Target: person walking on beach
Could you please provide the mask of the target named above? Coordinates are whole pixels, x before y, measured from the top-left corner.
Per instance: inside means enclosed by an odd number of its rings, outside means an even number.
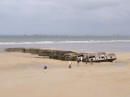
[[[68,68],[71,69],[72,67],[72,63],[73,62],[69,61]]]
[[[44,68],[45,71],[47,69],[47,65],[45,65]]]
[[[83,57],[82,56],[78,56],[77,59],[77,66],[78,66],[81,64],[79,63],[83,61]]]
[[[90,60],[91,64],[92,66],[93,64],[93,59]]]
[[[77,66],[79,66],[80,61],[80,57],[78,55],[77,60]]]
[[[82,63],[83,60],[83,56],[80,56],[80,60]]]
[[[43,68],[45,73],[47,72],[48,66],[46,64]]]

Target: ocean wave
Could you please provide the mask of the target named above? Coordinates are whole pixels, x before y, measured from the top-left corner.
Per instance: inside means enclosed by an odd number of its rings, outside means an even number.
[[[45,41],[31,42],[0,42],[0,45],[29,45],[33,44],[31,45],[36,44],[69,44],[74,43],[74,44],[78,43],[76,44],[83,43],[123,43],[130,42],[130,40],[96,40],[82,41],[70,41],[66,40],[68,41]]]

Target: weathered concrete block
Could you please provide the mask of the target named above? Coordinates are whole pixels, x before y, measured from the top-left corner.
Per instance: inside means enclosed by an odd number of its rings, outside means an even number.
[[[25,52],[25,48],[9,48],[5,49],[5,51],[10,52]]]

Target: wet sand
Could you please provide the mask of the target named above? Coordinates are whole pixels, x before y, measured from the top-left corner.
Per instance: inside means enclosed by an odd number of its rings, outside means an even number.
[[[66,61],[62,61],[45,58],[35,55],[20,53],[0,53],[0,97],[130,97],[130,52],[125,52],[121,53],[116,53],[117,55],[118,60],[116,62],[112,63],[98,63],[100,64],[94,63],[93,65],[89,64],[81,63],[79,68],[76,66],[76,62],[73,62],[72,69],[68,69],[67,66],[68,66],[68,62]],[[43,68],[44,64],[46,64],[50,66],[47,71],[44,71]]]

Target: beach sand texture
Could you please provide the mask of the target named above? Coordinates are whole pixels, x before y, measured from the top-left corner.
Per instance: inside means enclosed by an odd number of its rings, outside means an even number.
[[[93,65],[82,63],[81,63],[79,67],[76,66],[76,62],[72,62],[72,69],[67,69],[68,63],[69,62],[65,61],[56,60],[45,58],[40,57],[36,55],[35,55],[20,53],[0,53],[0,97],[130,97],[130,52],[124,52],[122,53],[116,53],[118,59],[116,63],[98,63],[100,64],[94,63]],[[41,64],[47,64],[51,67],[49,69],[45,71],[43,69],[43,65]]]

